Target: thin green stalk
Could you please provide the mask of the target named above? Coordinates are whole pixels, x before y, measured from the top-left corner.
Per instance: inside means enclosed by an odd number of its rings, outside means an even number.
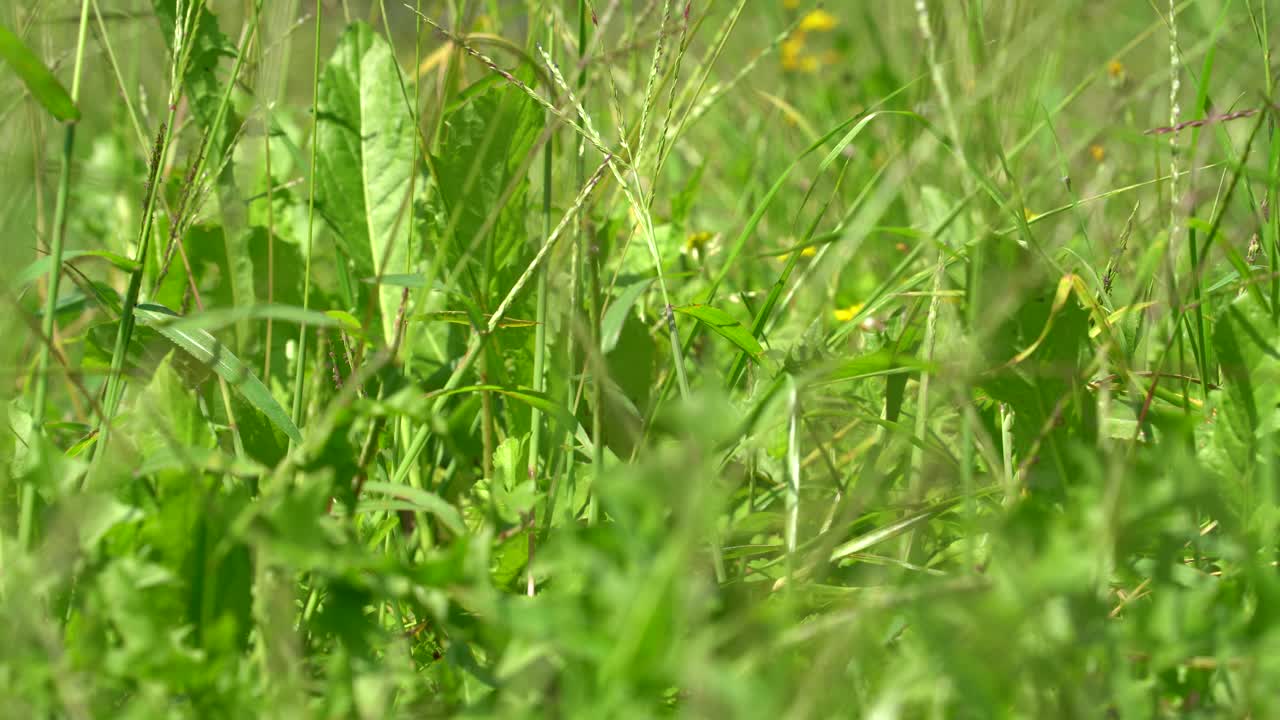
[[[799,520],[799,496],[801,484],[801,469],[798,430],[800,411],[798,386],[793,377],[788,379],[787,484],[785,503],[787,512],[786,517],[785,537],[787,556],[788,587],[792,587],[791,576],[795,569]]]
[[[639,219],[654,266],[663,303],[677,381],[683,398],[689,397],[689,386],[684,365],[684,347],[681,342],[660,253],[658,249],[656,235],[649,203],[645,201],[644,187],[638,170],[642,163],[650,112],[658,85],[659,71],[663,48],[662,35],[660,31],[650,69],[640,123],[637,130],[637,149],[633,157],[627,158],[634,189],[620,170],[611,163],[610,168],[628,202]],[[582,120],[582,124],[570,123],[595,147],[603,149],[603,141],[593,126],[582,104],[567,85],[554,63],[548,63],[552,76],[566,93],[570,102]],[[666,1],[662,27],[664,30],[670,19],[670,0]],[[621,119],[620,104],[617,98],[616,84],[613,84],[614,102],[617,114]],[[623,150],[628,151],[624,129],[620,128]],[[580,4],[580,12],[585,13],[585,4]],[[585,36],[580,39],[580,47],[585,45]],[[580,21],[580,29],[585,33],[585,27]],[[609,73],[611,85],[613,80]]]
[[[581,266],[582,262],[581,244],[576,238],[571,247],[570,276],[566,324],[570,331],[566,333],[565,352],[565,367],[569,369],[569,380],[566,384],[566,405],[576,414],[578,398],[572,378],[576,363],[577,340],[575,331],[580,322],[581,310],[580,296],[582,284]],[[573,506],[577,485],[577,464],[574,459],[574,439],[571,432],[564,455],[564,478],[563,483],[567,497],[566,505],[568,509],[567,517],[572,521],[576,510]],[[555,505],[559,491],[560,474],[556,474],[549,493],[545,522],[548,530],[554,520]],[[574,144],[576,163],[580,169],[583,155],[583,141],[580,136]],[[578,179],[581,183],[581,170]]]
[[[313,68],[313,100],[310,133],[310,165],[312,172],[308,201],[307,230],[303,280],[303,309],[309,310],[310,304],[313,250],[315,231],[315,169],[317,165],[317,134],[322,16],[322,0],[316,0],[314,9],[315,21]],[[292,389],[291,418],[297,426],[302,427],[303,390],[307,349],[307,325],[303,322],[299,328],[298,340],[295,359],[294,380]]]
[[[919,31],[927,45],[927,56],[933,83],[943,109],[949,133],[957,149],[961,174],[966,180],[966,190],[972,192],[972,183],[965,169],[968,164],[949,90],[938,55],[937,43],[932,31],[930,17],[926,0],[917,0],[916,6]],[[921,357],[925,362],[933,362],[940,305],[940,291],[944,280],[947,254],[939,248],[934,270],[924,337],[922,342]],[[929,427],[929,401],[932,373],[925,371],[919,375],[914,436],[923,439],[927,436]],[[913,445],[910,458],[908,486],[912,501],[917,501],[921,496],[924,454],[920,447]],[[903,537],[902,560],[909,560],[916,533],[912,531]]]
[[[584,355],[591,370],[592,383],[591,416],[593,485],[587,508],[587,525],[595,525],[599,518],[599,505],[597,487],[603,478],[605,459],[604,455],[603,422],[605,391],[608,369],[601,352],[600,328],[601,324],[601,296],[599,255],[590,237],[586,238],[584,258],[586,270],[589,331],[589,343]]]
[[[55,332],[56,307],[58,298],[67,221],[67,210],[76,126],[75,120],[65,125],[58,189],[55,202],[55,212],[50,253],[51,261],[47,281],[45,310],[42,329],[44,342],[39,345],[32,411],[33,432],[42,436],[47,401],[50,357],[52,346],[56,341]],[[36,490],[32,481],[22,484],[18,533],[20,547],[25,550],[30,548],[34,530],[34,517]],[[73,104],[78,102],[88,24],[89,0],[83,0],[82,5],[70,96]]]
[[[588,234],[585,218],[581,218],[578,224],[580,260],[585,271],[587,312],[589,330],[586,334],[588,342],[583,354],[586,366],[591,368],[591,394],[592,482],[586,510],[586,522],[592,527],[598,522],[599,510],[598,488],[603,478],[604,461],[603,448],[603,389],[607,370],[603,358],[599,357],[600,297],[597,257],[593,240]],[[577,85],[578,95],[582,94],[587,76],[585,65],[589,38],[587,23],[588,8],[586,0],[579,0],[578,48],[580,52]],[[590,132],[595,132],[583,105],[575,100],[578,116]],[[580,148],[577,165],[579,185],[582,181],[584,172],[583,155]]]
[[[415,129],[415,159],[424,157],[421,109],[421,78],[415,73],[413,79],[413,94],[411,111]],[[418,513],[417,518],[418,528],[417,534],[418,549],[425,553],[430,550],[433,543],[433,536],[429,518],[423,513]],[[414,68],[420,67],[422,60],[422,25],[420,16],[415,16],[414,30],[415,34]],[[428,489],[423,479],[422,468],[414,463],[408,478],[409,484],[418,489]],[[395,429],[399,439],[406,440],[411,437],[411,421],[406,417]],[[400,348],[406,326],[403,322],[398,328],[397,341],[397,352]],[[414,196],[413,186],[416,181],[417,174],[416,169],[411,182],[410,199]],[[403,360],[407,365],[412,359],[412,345]],[[411,249],[413,248],[412,241],[416,228],[411,223],[410,234]],[[407,289],[401,307],[403,312],[409,296]],[[415,0],[415,13],[421,10],[421,0]],[[373,441],[375,437],[371,435],[369,441]],[[380,394],[387,388],[381,387]]]
[[[634,198],[624,182],[622,185],[640,219],[655,268],[663,304],[675,372],[682,398],[687,399],[691,394],[684,364],[684,355],[674,311],[663,270],[662,259],[657,246],[656,233],[648,204],[643,202],[643,186],[639,174],[639,169],[643,162],[649,118],[655,95],[664,45],[663,38],[670,20],[671,0],[664,0],[664,10],[647,82],[638,133],[636,154],[630,165],[636,188]]]
[[[267,261],[267,305],[274,305],[275,251],[274,189],[271,157],[270,102],[264,105],[264,168],[266,179]],[[271,369],[273,330],[273,319],[268,316],[265,330],[264,349],[263,378],[269,378]]]
[[[537,298],[533,378],[533,388],[539,392],[546,392],[546,360],[547,348],[546,326],[548,319],[548,281],[549,269],[545,266],[540,269],[535,290]],[[554,138],[549,138],[543,150],[543,201],[542,206],[543,234],[549,237],[552,227]],[[528,472],[537,487],[540,483],[539,465],[543,432],[543,420],[541,411],[535,406],[531,411],[531,430],[528,467]],[[544,0],[542,10],[547,19],[546,30],[547,52],[553,54],[555,36],[549,8]],[[528,577],[528,594],[534,595],[534,580],[530,569]],[[534,549],[532,539],[529,546],[528,565],[532,565]],[[548,112],[545,116],[548,124],[553,123],[553,118]],[[547,507],[552,502],[548,496]]]
[[[1271,212],[1266,224],[1269,235],[1268,252],[1272,269],[1280,266],[1280,207],[1276,206],[1280,198],[1280,183],[1271,182],[1267,190],[1268,202]],[[1263,2],[1261,6],[1260,32],[1259,36],[1262,49],[1265,78],[1266,96],[1274,99],[1276,84],[1272,69],[1272,56],[1269,31],[1268,3]],[[1269,164],[1270,176],[1274,178],[1280,170],[1280,125],[1272,112],[1269,121],[1271,143]],[[1273,316],[1280,312],[1280,274],[1272,273],[1270,297]]]
[[[275,76],[276,84],[263,90],[263,133],[264,169],[266,180],[267,262],[267,304],[274,304],[275,280],[275,254],[276,238],[274,204],[275,200],[273,170],[271,150],[272,130],[274,122],[274,102],[283,97],[287,83],[287,73],[281,72]],[[273,319],[268,317],[265,331],[263,375],[264,379],[270,376],[272,363],[274,326]],[[281,57],[289,57],[291,32],[282,37]],[[286,17],[297,17],[299,5],[297,0],[290,0]],[[268,49],[264,43],[260,43],[258,56],[259,64],[266,63]]]
[[[139,266],[131,275],[124,302],[112,358],[110,374],[108,378],[102,419],[94,451],[94,459],[101,456],[106,445],[112,420],[122,391],[124,359],[132,329],[132,315],[140,290],[145,265],[149,252],[155,208],[157,202],[160,173],[171,142],[179,89],[174,88],[167,121],[162,123],[156,145],[157,150],[152,164],[148,195],[138,237],[138,250],[135,259]]]
[[[1198,282],[1199,275],[1203,272],[1208,257],[1208,253],[1217,237],[1228,208],[1243,175],[1257,135],[1266,119],[1266,114],[1260,114],[1247,139],[1234,173],[1222,197],[1205,237],[1205,243],[1191,270],[1193,282]],[[1157,386],[1169,355],[1171,344],[1165,344],[1161,349],[1153,366],[1155,373],[1147,390],[1134,434],[1136,440],[1146,421],[1151,402],[1157,390]],[[1176,328],[1185,320],[1190,308],[1186,305],[1179,303],[1175,314],[1172,319],[1172,326]]]

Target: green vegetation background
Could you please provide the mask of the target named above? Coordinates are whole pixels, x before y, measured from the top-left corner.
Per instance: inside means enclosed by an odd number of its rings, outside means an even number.
[[[0,10],[0,274],[0,401],[0,715],[7,717],[1064,717],[1276,717],[1280,704],[1280,582],[1277,570],[1280,370],[1280,128],[1275,119],[1275,0],[928,0],[883,2],[775,0],[430,0],[395,2],[21,0]]]

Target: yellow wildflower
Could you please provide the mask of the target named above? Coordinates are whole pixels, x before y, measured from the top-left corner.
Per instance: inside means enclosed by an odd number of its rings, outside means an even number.
[[[707,231],[697,231],[689,234],[686,239],[684,247],[686,253],[693,253],[699,255],[705,253],[708,245],[715,234]]]
[[[825,65],[836,64],[841,56],[834,50],[827,50],[822,53],[811,53],[806,46],[809,37],[808,33],[833,31],[840,22],[837,18],[826,10],[819,9],[805,14],[796,27],[796,31],[782,43],[781,52],[782,68],[790,72],[816,73]],[[785,0],[786,9],[794,9],[799,5],[799,1]]]
[[[1089,154],[1094,161],[1100,163],[1106,158],[1106,150],[1101,144],[1092,144],[1089,149]]]
[[[800,22],[799,27],[801,31],[810,32],[828,32],[834,29],[838,24],[838,19],[833,15],[822,9],[817,9],[807,14]]]
[[[1113,59],[1107,65],[1107,71],[1111,87],[1118,88],[1126,84],[1127,74],[1124,64],[1117,60]]]
[[[782,43],[780,50],[781,63],[784,70],[797,72],[815,73],[824,66],[836,63],[839,58],[838,54],[830,49],[819,54],[812,53],[807,50],[808,33],[828,33],[839,25],[837,17],[822,9],[817,9],[806,14],[800,20],[796,31]],[[787,0],[785,5],[792,10],[800,3]]]
[[[806,35],[802,32],[797,32],[786,39],[782,44],[780,50],[782,67],[792,71],[800,69],[803,63],[806,40]]]
[[[864,303],[856,303],[846,308],[837,309],[832,312],[835,320],[842,323],[848,322],[854,319],[864,306]]]
[[[817,247],[811,245],[806,247],[801,250],[801,257],[807,258],[816,256],[817,252]]]

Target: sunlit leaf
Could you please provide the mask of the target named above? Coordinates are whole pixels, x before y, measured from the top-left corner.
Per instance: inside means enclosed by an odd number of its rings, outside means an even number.
[[[343,253],[352,260],[361,276],[403,273],[412,252],[409,246],[412,211],[409,195],[415,155],[414,123],[402,89],[400,73],[388,42],[369,25],[357,21],[344,31],[320,78],[318,92],[316,194],[317,207],[335,229]],[[391,286],[377,290],[384,338],[391,343],[402,292]]]
[[[732,343],[754,360],[758,361],[763,353],[763,348],[751,334],[750,330],[724,311],[709,305],[698,304],[674,308],[676,312],[695,318],[704,324],[714,332]]]

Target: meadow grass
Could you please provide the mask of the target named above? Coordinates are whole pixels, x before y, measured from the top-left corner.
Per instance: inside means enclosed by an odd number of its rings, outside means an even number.
[[[4,429],[0,433],[0,685],[5,717],[471,717],[1264,718],[1280,712],[1280,272],[1280,126],[1275,115],[1272,0],[953,0],[878,2],[779,0],[49,0],[0,6],[0,204]]]

